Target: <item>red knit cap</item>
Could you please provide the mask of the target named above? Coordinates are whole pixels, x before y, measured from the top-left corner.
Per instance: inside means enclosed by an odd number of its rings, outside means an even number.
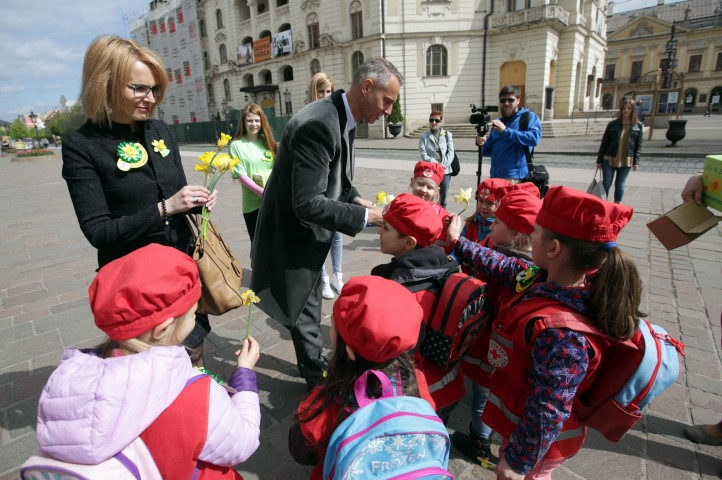
[[[439,186],[443,180],[445,168],[442,164],[433,162],[420,161],[415,164],[413,178],[421,177],[430,178]]]
[[[344,286],[340,295],[333,306],[333,322],[340,336],[356,353],[368,361],[382,362],[392,359],[409,350],[417,344],[424,311],[413,294],[399,283],[376,276],[360,276],[351,278]]]
[[[167,319],[180,316],[188,312],[199,300],[201,293],[198,270],[193,260],[187,255],[174,248],[157,244],[150,244],[113,261],[101,268],[89,288],[90,306],[97,326],[113,340],[128,340],[137,337],[159,325]]]
[[[487,200],[493,202],[500,200],[502,191],[501,189],[512,184],[507,180],[498,178],[489,178],[478,184],[477,191],[477,200]]]
[[[503,222],[512,230],[526,234],[531,234],[534,230],[536,218],[542,206],[542,200],[537,196],[525,189],[517,189],[508,192],[501,198],[501,202],[495,213],[495,217]]]
[[[549,189],[544,199],[542,207],[535,222],[540,226],[558,234],[579,240],[597,242],[611,242],[615,241],[619,232],[632,219],[633,211],[631,207],[606,201],[589,194],[564,186],[558,186]]]
[[[501,197],[513,191],[523,190],[528,192],[532,194],[538,198],[540,198],[540,193],[538,188],[531,182],[522,182],[524,183],[512,184],[499,188],[496,193]]]
[[[405,236],[413,236],[421,247],[426,247],[432,244],[439,236],[443,227],[442,220],[431,203],[411,194],[404,193],[397,196],[386,208],[383,215],[385,221]]]

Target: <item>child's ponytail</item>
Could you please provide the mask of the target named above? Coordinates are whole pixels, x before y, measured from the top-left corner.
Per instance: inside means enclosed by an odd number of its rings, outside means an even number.
[[[593,318],[596,325],[600,330],[614,338],[624,340],[631,338],[638,328],[639,318],[646,315],[639,311],[642,294],[642,282],[636,266],[630,257],[615,245],[608,248],[603,244],[597,244],[601,250],[605,252],[606,259],[602,262],[597,272],[589,278],[589,283],[592,289],[592,301],[595,314]]]

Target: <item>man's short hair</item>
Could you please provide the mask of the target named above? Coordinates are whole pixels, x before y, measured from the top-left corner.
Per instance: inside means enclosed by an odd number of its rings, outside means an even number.
[[[393,75],[397,78],[401,87],[403,84],[403,77],[396,67],[390,62],[383,58],[379,57],[368,60],[359,66],[353,78],[351,88],[358,86],[367,78],[373,80],[375,86],[387,87]]]
[[[501,88],[499,94],[499,98],[503,97],[503,96],[512,94],[518,99],[519,99],[521,94],[521,90],[519,86],[511,84],[509,84]]]

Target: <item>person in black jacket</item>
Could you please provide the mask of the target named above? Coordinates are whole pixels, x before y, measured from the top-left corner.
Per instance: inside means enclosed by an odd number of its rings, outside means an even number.
[[[599,149],[596,166],[602,169],[603,184],[607,197],[613,180],[615,184],[614,197],[614,203],[620,203],[623,197],[627,176],[631,170],[637,171],[641,152],[643,132],[643,124],[638,120],[636,107],[634,99],[624,99],[620,106],[618,117],[610,122],[607,126]]]
[[[129,40],[114,36],[100,36],[91,43],[85,55],[80,99],[88,121],[63,139],[62,152],[63,162],[62,171],[82,232],[97,252],[98,264],[101,268],[108,263],[150,243],[157,243],[174,247],[189,254],[192,246],[191,231],[181,213],[191,211],[199,213],[204,204],[211,210],[217,201],[217,192],[211,193],[203,185],[187,185],[176,138],[165,123],[151,119],[156,107],[163,99],[168,82],[163,63],[155,53]],[[196,327],[186,340],[185,346],[195,349],[196,364],[202,361],[202,343],[210,328],[207,315],[196,314]]]

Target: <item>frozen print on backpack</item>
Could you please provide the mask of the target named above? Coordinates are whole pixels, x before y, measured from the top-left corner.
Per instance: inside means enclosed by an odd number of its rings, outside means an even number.
[[[324,462],[323,479],[361,480],[366,479],[415,479],[420,478],[453,479],[447,469],[450,446],[448,434],[443,424],[427,401],[418,398],[401,395],[400,376],[389,378],[380,371],[369,370],[355,381],[355,394],[360,408],[340,424],[331,437]],[[380,398],[369,398],[366,392],[368,375],[376,376],[382,384],[382,394]]]

